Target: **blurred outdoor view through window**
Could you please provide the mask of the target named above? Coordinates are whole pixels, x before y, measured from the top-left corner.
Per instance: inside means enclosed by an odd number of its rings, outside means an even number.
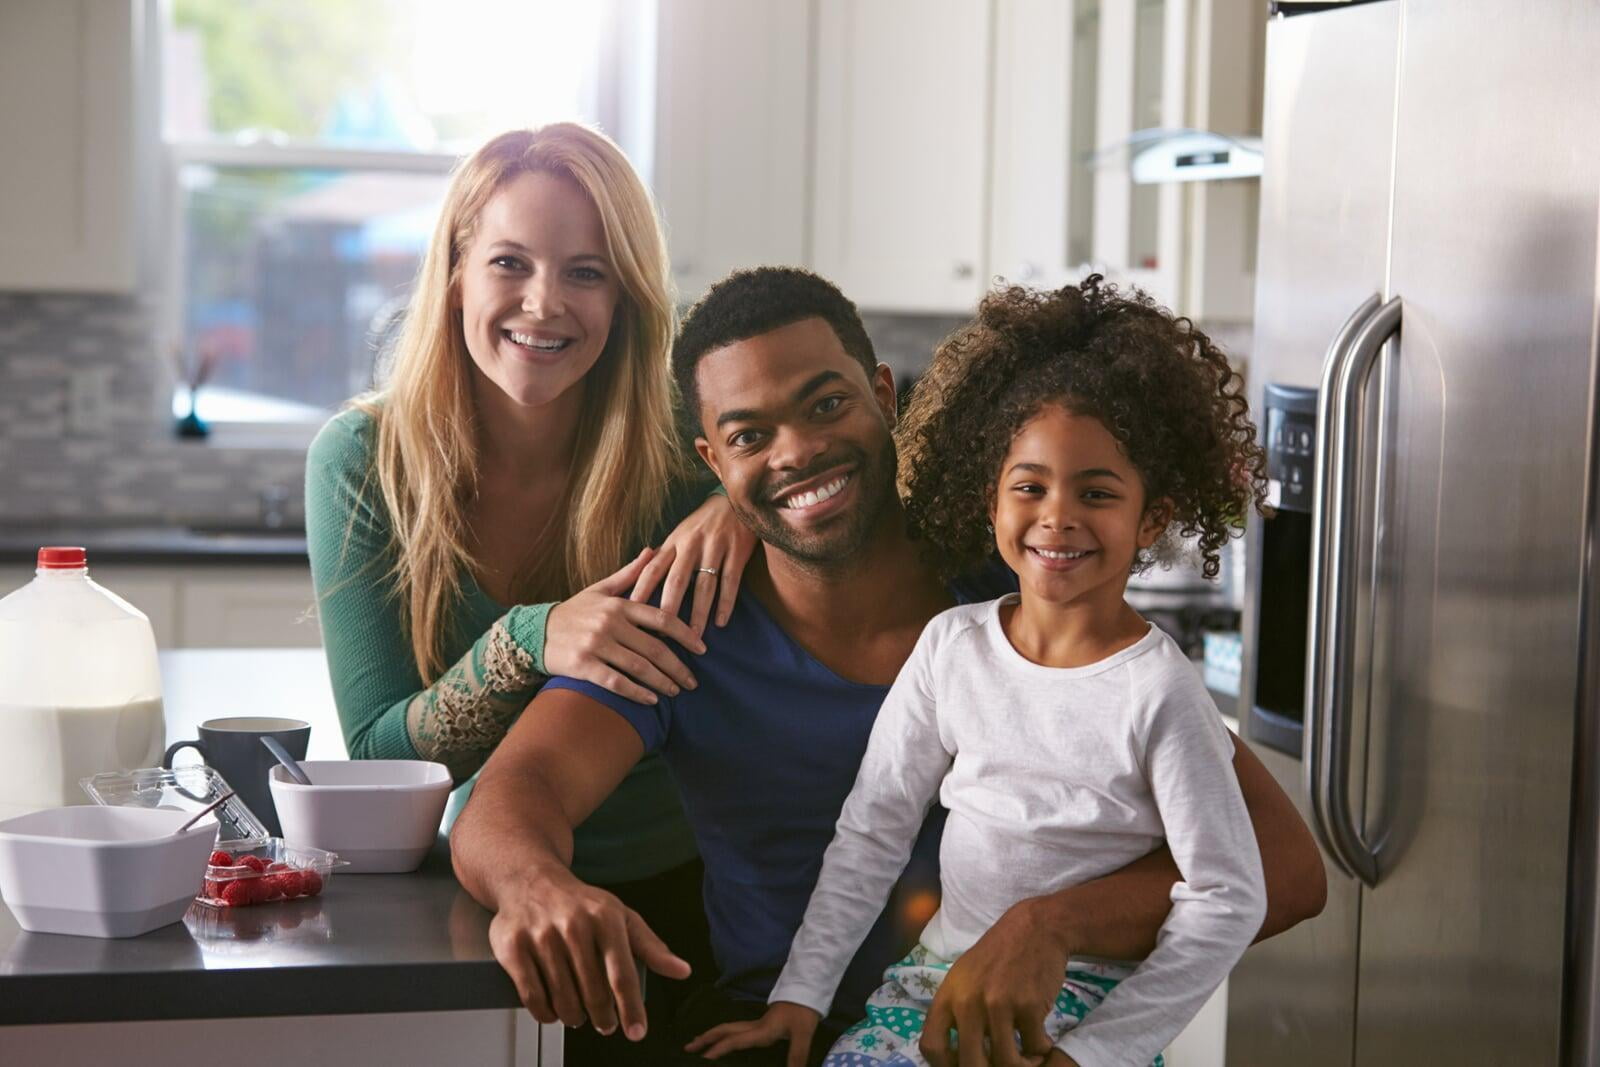
[[[203,363],[209,365],[209,383],[199,392],[199,413],[209,421],[313,421],[371,383],[376,345],[389,339],[436,219],[453,162],[495,132],[561,119],[596,120],[596,81],[609,5],[529,0],[174,0],[162,45],[164,136],[177,189],[173,258],[182,378],[191,379]],[[174,412],[187,413],[188,392],[180,388]]]

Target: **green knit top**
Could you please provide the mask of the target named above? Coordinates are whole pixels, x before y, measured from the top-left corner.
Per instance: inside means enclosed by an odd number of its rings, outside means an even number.
[[[494,601],[464,572],[444,651],[449,666],[432,686],[423,686],[402,621],[403,601],[391,576],[395,558],[390,518],[375,479],[376,419],[353,408],[337,414],[320,432],[307,452],[306,515],[308,547],[324,644],[338,713],[349,754],[354,759],[431,759],[449,766],[458,786],[448,817],[458,813],[483,762],[546,679],[543,657],[546,622],[553,603],[507,607]],[[619,787],[575,832],[574,872],[588,882],[606,884],[649,877],[687,861],[697,854],[675,785],[658,755],[643,758]],[[422,708],[429,714],[412,720],[431,723],[425,737],[413,737],[407,717]]]

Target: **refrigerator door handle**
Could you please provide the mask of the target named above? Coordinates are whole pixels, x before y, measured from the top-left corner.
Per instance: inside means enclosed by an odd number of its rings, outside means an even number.
[[[1338,868],[1354,878],[1354,872],[1329,829],[1322,755],[1325,745],[1323,695],[1328,685],[1326,674],[1328,665],[1324,650],[1328,628],[1326,585],[1330,539],[1328,535],[1330,471],[1337,469],[1331,430],[1336,416],[1336,392],[1352,339],[1381,304],[1381,297],[1375,293],[1353,311],[1331,341],[1323,365],[1317,400],[1316,454],[1314,459],[1312,537],[1307,642],[1307,687],[1302,738],[1302,759],[1311,825],[1315,835]]]
[[[1314,504],[1312,619],[1305,763],[1315,831],[1341,868],[1371,888],[1380,878],[1376,854],[1364,841],[1351,812],[1349,792],[1351,695],[1350,678],[1354,641],[1349,622],[1355,590],[1353,561],[1357,533],[1347,518],[1358,487],[1359,471],[1353,461],[1363,414],[1356,399],[1385,343],[1401,328],[1402,310],[1398,296],[1370,312],[1379,299],[1375,295],[1362,305],[1367,314],[1348,340],[1344,358],[1336,360],[1332,349],[1319,402],[1317,493]]]

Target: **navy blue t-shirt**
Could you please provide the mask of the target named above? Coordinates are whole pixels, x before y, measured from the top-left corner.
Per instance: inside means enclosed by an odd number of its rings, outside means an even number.
[[[756,597],[741,594],[726,627],[706,629],[706,654],[684,657],[700,685],[652,706],[635,703],[592,684],[567,677],[553,677],[548,685],[584,693],[623,716],[639,733],[648,752],[660,751],[676,780],[705,865],[704,901],[722,987],[732,995],[764,1002],[775,983],[801,921],[842,806],[852,786],[874,722],[889,687],[848,682],[812,657],[777,624]],[[902,948],[887,912],[881,916],[847,969],[834,1003],[834,1014],[853,1020]],[[1001,567],[950,587],[958,603],[991,598],[1015,589],[1015,578]],[[913,851],[912,866],[935,871],[944,810],[934,807]]]

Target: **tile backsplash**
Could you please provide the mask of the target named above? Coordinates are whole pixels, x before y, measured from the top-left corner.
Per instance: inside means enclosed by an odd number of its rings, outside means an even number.
[[[264,495],[287,499],[286,518],[293,525],[302,521],[303,453],[291,448],[230,448],[211,441],[180,440],[173,435],[168,398],[173,378],[156,355],[151,307],[137,296],[0,294],[0,526],[46,522],[250,524],[261,521]],[[863,315],[879,355],[903,381],[921,371],[937,342],[963,321],[961,317],[869,314]],[[74,427],[69,420],[68,401],[72,373],[93,366],[110,375],[110,418],[89,428]]]
[[[303,454],[289,449],[240,449],[175,438],[170,413],[171,375],[156,357],[151,311],[145,302],[134,296],[0,294],[0,525],[49,522],[254,524],[261,520],[263,492],[287,496],[286,519],[297,524],[302,514]],[[78,428],[68,422],[68,399],[72,373],[93,366],[110,375],[110,417],[92,427]]]
[[[285,501],[284,516],[291,525],[302,521],[303,452],[288,448],[238,448],[174,437],[170,412],[171,374],[156,356],[151,309],[136,296],[0,294],[0,525],[48,522],[257,524],[263,515],[265,497]],[[862,316],[879,356],[903,383],[919,375],[937,344],[964,321],[964,317],[867,313]],[[72,373],[93,366],[110,376],[111,411],[105,422],[81,429],[68,422],[68,398]],[[1213,336],[1238,359],[1248,355],[1248,327],[1215,330]]]

